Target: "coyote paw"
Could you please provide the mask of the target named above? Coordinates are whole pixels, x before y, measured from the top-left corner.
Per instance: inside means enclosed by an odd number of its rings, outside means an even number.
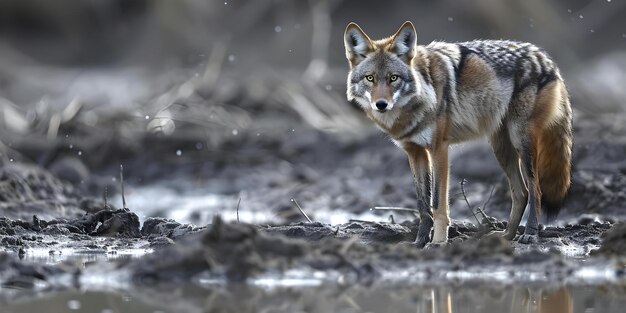
[[[492,231],[481,237],[483,238],[487,238],[500,237],[508,240],[512,240],[513,239],[515,235],[511,236],[511,235],[509,232],[505,231]]]
[[[533,226],[531,226],[527,225],[524,230],[524,233],[519,237],[518,242],[524,244],[528,244],[537,243],[538,241],[538,228],[536,224],[533,228]]]
[[[424,248],[430,241],[430,237],[429,235],[427,236],[418,236],[413,244],[419,248],[420,249]]]
[[[536,243],[538,242],[538,238],[537,234],[523,234],[519,237],[518,241],[519,243],[526,244],[531,244]]]
[[[421,249],[428,243],[431,241],[431,231],[433,226],[433,222],[432,218],[428,217],[423,217],[421,219],[417,234],[416,241],[415,239],[414,245]]]
[[[445,246],[446,244],[445,242],[435,243],[432,242],[425,245],[424,249],[429,249],[441,247]]]

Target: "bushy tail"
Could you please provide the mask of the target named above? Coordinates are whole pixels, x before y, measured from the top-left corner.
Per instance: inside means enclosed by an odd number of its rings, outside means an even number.
[[[559,101],[558,106],[560,111],[557,118],[544,128],[538,136],[536,166],[539,175],[539,183],[542,194],[541,201],[542,210],[546,215],[549,221],[554,219],[558,214],[562,205],[570,185],[571,171],[572,145],[573,140],[572,131],[572,116],[571,109],[565,88],[563,85],[560,99],[553,99]]]

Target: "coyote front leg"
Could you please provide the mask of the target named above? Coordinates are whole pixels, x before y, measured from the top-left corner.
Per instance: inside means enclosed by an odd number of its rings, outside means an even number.
[[[448,239],[448,228],[450,223],[449,216],[448,184],[449,176],[448,149],[449,145],[445,142],[440,142],[434,149],[434,153],[433,157],[434,161],[434,193],[433,197],[434,217],[434,233],[432,242],[438,244],[447,243]]]
[[[430,157],[427,149],[412,143],[404,145],[404,149],[407,154],[410,166],[413,176],[415,184],[417,197],[417,207],[419,211],[420,221],[417,237],[415,241],[415,245],[421,248],[425,246],[430,240],[430,235],[433,225],[433,213],[431,207],[431,170]]]

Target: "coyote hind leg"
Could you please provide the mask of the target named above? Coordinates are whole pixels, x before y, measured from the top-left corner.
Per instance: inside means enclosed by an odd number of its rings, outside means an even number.
[[[496,157],[508,180],[511,193],[512,205],[509,220],[506,231],[502,234],[506,239],[511,240],[516,236],[517,230],[528,201],[528,191],[524,181],[520,166],[520,159],[510,139],[506,126],[503,125],[501,129],[490,138],[490,143]]]

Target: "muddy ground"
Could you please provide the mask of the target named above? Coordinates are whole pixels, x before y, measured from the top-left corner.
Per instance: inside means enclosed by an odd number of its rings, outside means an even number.
[[[487,224],[481,215],[474,217],[457,183],[452,186],[452,216],[455,221],[450,230],[450,244],[421,251],[410,245],[419,222],[410,213],[393,211],[373,212],[368,209],[375,206],[412,207],[414,196],[407,165],[402,154],[377,133],[348,141],[340,136],[286,123],[282,127],[242,131],[207,148],[208,138],[186,133],[184,138],[141,134],[133,139],[89,135],[73,129],[72,136],[55,141],[15,140],[3,147],[0,189],[3,217],[0,221],[0,233],[4,259],[3,280],[8,283],[19,278],[23,270],[11,268],[31,250],[48,249],[50,256],[68,251],[87,254],[115,254],[124,249],[144,249],[153,253],[120,265],[131,270],[133,277],[156,279],[190,278],[199,273],[210,273],[238,282],[259,273],[306,265],[320,270],[337,269],[353,272],[357,280],[376,280],[381,269],[430,260],[444,260],[448,265],[438,267],[480,265],[487,261],[503,265],[534,264],[539,260],[568,269],[570,258],[585,258],[595,250],[597,257],[624,252],[620,239],[624,232],[622,223],[626,164],[623,159],[626,148],[619,129],[620,116],[599,117],[583,116],[577,120],[572,189],[558,223],[542,228],[539,245],[530,246],[496,240],[477,240],[486,227],[504,227],[509,205],[506,182],[484,144],[471,144],[456,149],[452,164],[453,182],[466,179],[466,196],[473,210],[480,206],[495,219]],[[237,212],[262,210],[271,212],[273,219],[256,225],[224,222],[219,218],[194,225],[157,217],[138,217],[131,209],[119,209],[120,204],[112,202],[121,185],[114,180],[122,162],[125,166],[126,184],[131,186],[184,178],[213,193],[238,195],[242,202],[237,205]],[[316,222],[316,208],[326,206],[339,211],[376,214],[389,222],[375,222],[357,219],[334,225]],[[24,270],[32,277],[41,279],[59,270],[57,265],[39,268]],[[290,198],[297,198],[314,223],[307,223]],[[190,212],[192,218],[202,221],[200,212]],[[616,267],[617,277],[624,269]]]
[[[508,270],[513,278],[522,271],[546,275],[545,279],[556,280],[574,279],[580,264],[573,257],[594,256],[587,260],[587,264],[611,264],[613,278],[621,281],[626,273],[619,262],[609,261],[613,256],[623,257],[626,225],[583,218],[577,223],[559,227],[547,227],[541,230],[539,245],[529,246],[496,238],[479,238],[484,230],[470,223],[454,223],[450,230],[450,244],[443,246],[430,246],[420,251],[412,245],[420,221],[399,224],[357,221],[333,226],[320,223],[297,223],[279,226],[226,223],[218,217],[209,226],[200,227],[160,218],[149,218],[140,229],[138,216],[125,208],[87,213],[81,218],[45,220],[34,217],[32,221],[13,220],[5,218],[0,219],[1,242],[6,252],[2,252],[2,281],[5,286],[34,287],[38,280],[48,281],[52,276],[62,273],[72,273],[77,276],[89,271],[89,264],[67,262],[47,265],[19,261],[32,250],[46,250],[49,255],[68,253],[79,254],[117,254],[129,249],[143,249],[153,252],[141,257],[120,259],[114,266],[118,269],[128,269],[135,283],[139,284],[190,279],[200,274],[233,282],[242,282],[259,274],[286,270],[292,268],[309,268],[322,271],[338,271],[353,283],[371,283],[398,269],[405,268],[440,280],[454,271],[477,269],[482,270]],[[502,222],[492,221],[496,227],[504,227]],[[489,224],[485,222],[480,227],[489,228]]]
[[[451,188],[452,225],[449,244],[420,250],[412,245],[420,221],[407,211],[371,211],[371,207],[386,206],[413,208],[415,198],[408,165],[402,152],[376,131],[350,137],[319,131],[273,113],[260,113],[255,127],[219,133],[194,132],[191,128],[169,136],[105,129],[96,132],[69,124],[58,140],[47,140],[36,137],[3,135],[0,177],[0,280],[6,291],[1,298],[11,301],[53,291],[79,290],[93,286],[123,290],[137,298],[170,299],[165,286],[230,285],[246,281],[254,285],[269,279],[276,282],[297,281],[303,285],[310,280],[340,288],[348,286],[415,286],[439,284],[498,283],[623,285],[626,280],[626,231],[623,204],[626,197],[625,161],[626,145],[620,125],[625,118],[618,116],[577,116],[572,189],[557,222],[541,227],[538,244],[528,245],[496,239],[481,239],[481,235],[493,228],[504,228],[510,204],[505,180],[485,142],[472,143],[453,148]],[[197,192],[222,195],[229,199],[206,209],[189,209],[178,222],[171,213],[177,206],[163,208],[159,194],[142,202],[147,207],[132,207],[133,200],[142,197],[141,187],[154,185],[165,186],[184,196],[191,189]],[[120,164],[124,165],[127,208],[121,203]],[[175,312],[182,302],[163,300],[158,305]],[[259,302],[245,303],[236,312],[254,311]],[[312,222],[308,222],[291,199],[296,199]],[[298,292],[303,299],[311,296],[302,285]],[[272,295],[270,308],[283,296]],[[488,218],[477,213],[477,207],[483,208]],[[464,196],[459,181],[466,180]],[[197,304],[198,312],[207,307]],[[244,291],[253,294],[265,291]]]

